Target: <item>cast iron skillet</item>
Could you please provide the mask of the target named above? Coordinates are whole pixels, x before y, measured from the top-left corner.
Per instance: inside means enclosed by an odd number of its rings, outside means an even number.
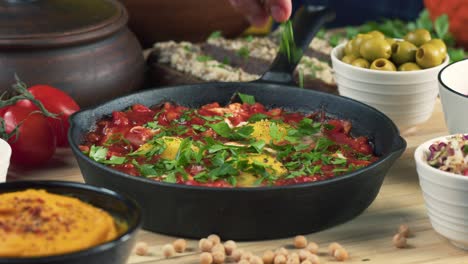
[[[377,195],[386,173],[394,162],[404,151],[406,143],[391,120],[383,114],[375,109],[351,99],[291,86],[292,72],[296,65],[289,64],[285,56],[278,54],[272,67],[259,81],[248,83],[210,83],[172,87],[144,91],[116,99],[94,108],[81,111],[71,117],[71,128],[69,132],[69,140],[86,183],[105,187],[132,196],[144,210],[144,228],[156,232],[175,236],[199,238],[215,232],[224,239],[251,240],[271,239],[314,232],[345,222],[357,216],[370,205]],[[121,110],[135,103],[141,103],[149,106],[169,100],[190,107],[196,107],[213,102],[227,104],[236,92],[254,95],[257,101],[269,107],[279,107],[296,111],[311,112],[323,109],[332,116],[351,121],[353,125],[352,134],[368,136],[375,146],[375,153],[381,158],[377,162],[367,167],[351,173],[325,181],[288,186],[247,188],[214,188],[179,185],[152,181],[144,178],[127,175],[95,162],[79,151],[78,145],[83,141],[83,135],[92,128],[96,121],[116,110]],[[334,13],[325,8],[310,7],[300,11],[294,22],[295,41],[303,50],[324,22],[330,20]]]

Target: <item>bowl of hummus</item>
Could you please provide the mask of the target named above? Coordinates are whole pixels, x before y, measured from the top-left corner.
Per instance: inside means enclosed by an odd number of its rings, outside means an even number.
[[[33,182],[12,182],[0,184],[0,263],[91,263],[101,263],[125,264],[135,241],[135,235],[141,226],[141,214],[138,205],[133,201],[112,191],[79,183],[48,181],[35,181]]]

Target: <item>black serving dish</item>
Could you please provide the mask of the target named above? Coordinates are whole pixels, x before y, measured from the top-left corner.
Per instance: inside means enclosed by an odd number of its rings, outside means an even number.
[[[83,263],[92,264],[122,264],[126,263],[135,242],[136,235],[142,224],[141,210],[137,204],[131,199],[109,190],[79,183],[54,181],[19,181],[0,184],[0,194],[4,193],[24,190],[29,189],[43,189],[51,193],[74,197],[106,211],[112,215],[128,224],[128,230],[123,234],[112,241],[79,251],[66,254],[42,257],[20,258],[0,258],[0,264],[40,264],[44,263],[55,264],[79,264]]]
[[[111,189],[128,195],[136,200],[144,210],[144,228],[156,232],[177,236],[196,238],[204,237],[211,233],[217,233],[224,239],[249,240],[269,239],[309,233],[325,229],[347,221],[357,216],[370,205],[378,193],[386,173],[394,162],[406,148],[406,143],[392,121],[376,109],[351,99],[312,90],[306,90],[291,86],[291,73],[297,65],[289,63],[285,56],[279,54],[270,70],[259,81],[248,83],[210,83],[189,85],[150,90],[119,98],[91,109],[82,110],[71,117],[71,128],[69,132],[70,145],[76,157],[86,183]],[[269,107],[280,107],[290,110],[308,112],[324,110],[331,116],[351,121],[353,125],[352,134],[356,136],[365,135],[371,140],[380,159],[370,166],[342,176],[319,182],[277,187],[235,188],[217,188],[190,186],[157,182],[141,177],[130,176],[93,161],[79,150],[79,145],[83,140],[85,135],[99,119],[110,114],[115,110],[120,110],[137,103],[148,105],[154,105],[164,101],[172,101],[185,106],[196,107],[213,102],[227,104],[236,92],[254,95],[257,101]],[[295,21],[295,40],[299,47],[305,48],[324,21],[329,19],[331,12],[327,9],[310,7],[301,11]]]

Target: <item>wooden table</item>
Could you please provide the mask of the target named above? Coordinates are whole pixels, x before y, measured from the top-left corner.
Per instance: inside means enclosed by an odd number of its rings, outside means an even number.
[[[419,144],[429,139],[447,134],[440,102],[438,101],[433,115],[429,121],[416,127],[402,129],[402,134],[408,142],[408,148],[401,158],[395,164],[386,177],[384,184],[378,196],[371,206],[360,216],[349,222],[322,232],[307,235],[308,241],[314,241],[321,246],[321,257],[322,263],[337,263],[326,255],[326,248],[330,242],[337,241],[346,247],[351,255],[351,259],[345,263],[394,263],[398,264],[415,263],[436,264],[434,263],[447,264],[468,263],[468,253],[454,247],[445,239],[437,234],[432,228],[426,213],[423,199],[419,186],[412,153]],[[69,150],[61,150],[47,166],[41,169],[32,171],[26,171],[10,169],[8,180],[51,180],[82,181],[82,177],[73,156]],[[162,245],[173,242],[174,238],[145,231],[141,231],[138,236],[138,240],[148,242],[154,255],[146,257],[131,255],[129,263],[147,264],[154,263],[198,263],[197,241],[189,241],[189,251],[166,260],[162,257],[161,250]],[[238,243],[239,247],[253,252],[260,255],[266,250],[291,245],[293,239]],[[416,235],[408,240],[410,246],[406,249],[395,249],[392,244],[392,237],[401,223],[407,224]]]

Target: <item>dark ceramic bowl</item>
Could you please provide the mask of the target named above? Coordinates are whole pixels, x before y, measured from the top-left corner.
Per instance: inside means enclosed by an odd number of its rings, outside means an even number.
[[[141,211],[139,207],[133,200],[112,191],[79,183],[54,181],[20,181],[0,184],[0,194],[10,192],[19,191],[32,188],[35,189],[43,189],[51,193],[74,197],[109,212],[113,216],[128,223],[128,230],[124,233],[112,241],[79,251],[71,253],[44,257],[22,258],[0,258],[0,264],[40,264],[44,263],[55,264],[122,264],[126,263],[129,256],[134,245],[137,232],[141,227],[142,221]]]

